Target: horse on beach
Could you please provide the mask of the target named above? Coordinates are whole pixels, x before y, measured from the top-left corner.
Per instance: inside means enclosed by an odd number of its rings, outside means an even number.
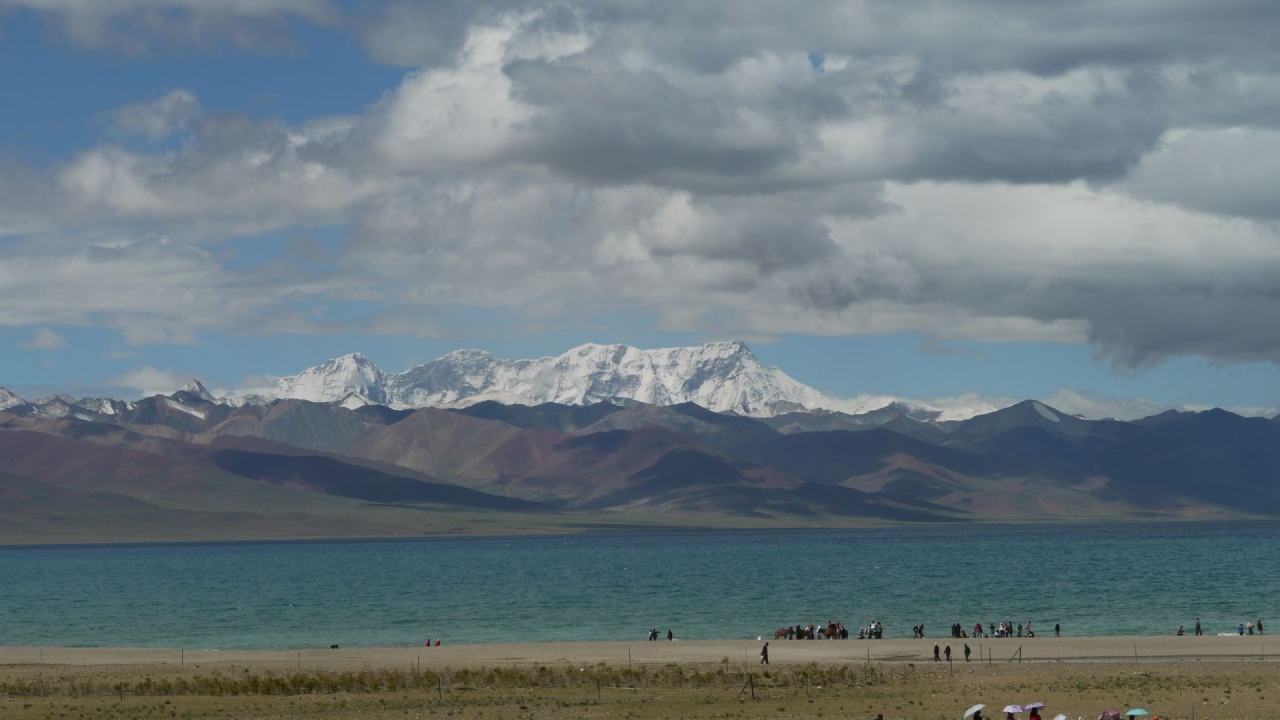
[[[829,624],[820,630],[821,635],[826,639],[847,639],[848,635],[842,624]]]

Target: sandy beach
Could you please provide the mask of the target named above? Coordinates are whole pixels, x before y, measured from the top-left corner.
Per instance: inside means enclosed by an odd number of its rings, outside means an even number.
[[[685,665],[756,664],[763,640],[751,640],[639,641],[484,644],[443,644],[437,647],[327,648],[262,651],[185,648],[0,648],[0,666],[60,665],[69,666],[238,666],[264,669],[361,670],[418,666],[423,668],[606,664],[611,666],[680,664]],[[1007,663],[1024,662],[1280,660],[1280,637],[1267,647],[1268,636],[1174,636],[953,639],[949,638],[811,641],[768,639],[772,665],[896,663],[932,663],[932,645],[952,645],[953,662],[964,663],[963,646],[969,643],[973,662]]]
[[[1280,640],[1268,651],[1268,636],[1136,637],[802,641],[769,640],[770,665],[759,664],[760,640],[527,643],[252,651],[175,648],[0,648],[0,716],[16,718],[90,717],[249,718],[427,718],[436,714],[458,720],[582,717],[598,719],[857,717],[908,720],[959,718],[972,703],[989,704],[988,717],[1004,718],[997,710],[1010,703],[1046,702],[1046,719],[1060,712],[1091,719],[1107,708],[1144,707],[1164,719],[1261,720],[1273,717],[1280,694],[1280,676],[1270,662],[1280,658]],[[932,661],[933,643],[952,646],[953,663]],[[963,646],[968,641],[973,660],[964,663]]]

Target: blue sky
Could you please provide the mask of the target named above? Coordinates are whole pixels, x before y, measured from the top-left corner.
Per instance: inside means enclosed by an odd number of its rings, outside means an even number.
[[[1280,68],[1280,9],[1251,2],[1034,5],[971,0],[941,4],[833,3],[802,13],[748,0],[681,6],[616,2],[454,2],[239,0],[0,0],[0,386],[33,398],[55,392],[132,397],[174,389],[190,376],[230,392],[358,350],[392,372],[467,346],[510,358],[555,355],[585,341],[663,347],[737,338],[799,380],[840,395],[892,395],[959,409],[989,407],[1031,397],[1083,415],[1134,417],[1168,407],[1226,407],[1256,415],[1280,413]]]

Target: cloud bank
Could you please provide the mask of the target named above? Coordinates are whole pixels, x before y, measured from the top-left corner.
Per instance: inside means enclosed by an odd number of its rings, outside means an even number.
[[[173,45],[270,52],[299,23],[349,33],[377,61],[407,67],[403,79],[372,106],[292,124],[206,107],[191,89],[175,88],[104,113],[102,141],[52,168],[1,165],[0,325],[99,324],[119,329],[128,343],[191,343],[202,332],[355,332],[435,334],[440,308],[479,308],[514,314],[531,325],[571,324],[622,312],[650,317],[656,330],[714,335],[923,333],[935,341],[1086,342],[1117,368],[1146,368],[1172,357],[1199,356],[1219,363],[1280,361],[1280,237],[1274,191],[1280,164],[1280,6],[1259,1],[1012,4],[997,0],[817,3],[801,12],[772,3],[489,2],[371,3],[348,9],[322,0],[130,0],[111,4],[59,0],[0,0],[45,17],[74,44],[116,52],[153,54]],[[323,264],[284,256],[250,268],[229,260],[229,243],[320,228],[339,228],[343,243]],[[365,309],[340,322],[321,311],[334,302]]]

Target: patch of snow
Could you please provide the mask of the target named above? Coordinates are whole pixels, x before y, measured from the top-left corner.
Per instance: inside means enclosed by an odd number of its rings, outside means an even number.
[[[1038,402],[1033,402],[1032,405],[1039,414],[1052,422],[1057,423],[1061,421],[1060,417],[1044,405]]]
[[[191,407],[173,400],[169,398],[165,398],[166,405],[172,409],[186,413],[201,419],[206,419],[206,413],[198,408]]]
[[[356,392],[350,393],[340,401],[336,403],[337,406],[351,410],[357,409],[374,404],[367,398]]]

